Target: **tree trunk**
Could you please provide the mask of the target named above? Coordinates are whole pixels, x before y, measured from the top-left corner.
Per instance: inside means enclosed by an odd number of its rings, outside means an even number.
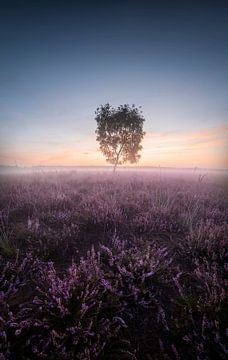
[[[114,165],[113,172],[114,173],[115,173],[117,165],[118,165],[119,157],[123,148],[124,144],[122,144],[120,148],[118,154],[117,152],[117,157]]]
[[[113,173],[115,173],[118,162],[118,158],[114,165],[113,169]]]

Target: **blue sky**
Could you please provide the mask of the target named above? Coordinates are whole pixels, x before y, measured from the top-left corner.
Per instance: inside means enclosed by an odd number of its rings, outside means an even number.
[[[224,167],[227,163],[226,153],[227,147],[225,136],[228,115],[228,6],[226,1],[207,2],[199,1],[186,4],[180,1],[143,1],[137,2],[131,1],[95,1],[42,1],[37,2],[29,1],[3,1],[0,22],[0,41],[1,47],[0,70],[0,137],[1,141],[0,154],[0,162],[11,164],[15,161],[23,165],[42,164],[105,164],[104,160],[97,150],[94,133],[95,129],[94,112],[97,106],[109,102],[114,106],[125,103],[141,105],[146,119],[145,126],[148,135],[145,141],[145,155],[149,152],[150,156],[142,158],[142,164],[153,165],[157,164],[185,166],[184,161],[166,153],[156,159],[154,144],[159,142],[161,134],[171,134],[185,138],[194,134],[217,133],[216,144],[214,150],[199,148],[197,163],[196,154],[188,153],[192,160],[187,166],[210,166],[210,161],[202,160],[210,157],[209,153],[213,152],[211,167]],[[180,156],[184,149],[180,147],[177,151]],[[219,136],[215,129],[223,129]]]

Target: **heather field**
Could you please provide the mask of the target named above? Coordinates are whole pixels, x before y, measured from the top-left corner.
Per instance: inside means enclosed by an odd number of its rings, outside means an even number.
[[[228,243],[227,207],[228,193],[226,178],[217,175],[194,172],[188,174],[171,174],[159,172],[119,172],[115,175],[107,172],[80,172],[73,171],[26,174],[2,174],[0,178],[0,360],[46,359],[65,360],[135,359],[140,360],[181,359],[226,359],[228,355],[226,345],[227,321],[226,277],[227,273]]]

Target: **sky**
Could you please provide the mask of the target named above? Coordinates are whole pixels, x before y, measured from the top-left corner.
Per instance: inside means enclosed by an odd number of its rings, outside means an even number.
[[[108,102],[114,106],[126,103],[142,106],[145,122],[146,135],[143,141],[143,150],[139,166],[155,166],[228,168],[228,1],[211,1],[133,1],[124,0],[109,1],[63,1],[57,0],[22,1],[1,0],[0,5],[0,164],[28,166],[33,165],[106,165],[105,157],[99,152],[99,145],[96,141],[94,113],[97,107]]]

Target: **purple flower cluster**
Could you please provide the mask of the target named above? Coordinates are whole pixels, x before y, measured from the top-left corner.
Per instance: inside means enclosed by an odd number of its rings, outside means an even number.
[[[108,353],[110,344],[123,331],[128,328],[128,323],[132,321],[133,312],[148,309],[159,309],[156,298],[159,285],[166,282],[165,276],[171,261],[167,259],[167,251],[148,244],[146,247],[130,245],[113,238],[113,250],[103,245],[97,253],[93,248],[88,253],[86,259],[82,258],[78,265],[73,263],[62,275],[58,274],[52,262],[45,263],[33,258],[31,254],[27,254],[24,259],[18,259],[14,262],[6,262],[1,265],[2,275],[0,280],[1,338],[0,354],[7,359],[16,356],[20,358],[51,358],[72,359],[76,357],[80,359],[97,359]]]

